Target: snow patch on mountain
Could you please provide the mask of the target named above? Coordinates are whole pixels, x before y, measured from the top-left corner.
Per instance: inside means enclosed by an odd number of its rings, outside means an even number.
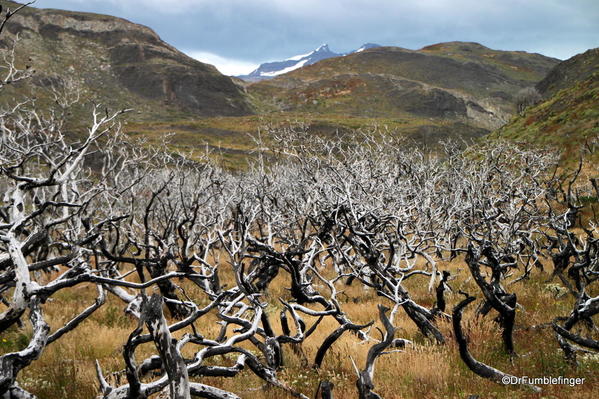
[[[314,53],[314,51],[311,51],[311,52],[304,54],[294,56],[286,59],[285,61],[299,61],[304,58],[308,57]]]
[[[263,71],[262,76],[267,77],[273,77],[282,74],[290,72],[296,69],[298,69],[305,65],[308,61],[308,59],[306,58],[291,66],[278,71],[268,72],[264,72]]]

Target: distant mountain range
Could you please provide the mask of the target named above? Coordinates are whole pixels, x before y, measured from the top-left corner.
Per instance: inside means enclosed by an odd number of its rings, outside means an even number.
[[[474,42],[449,42],[428,46],[416,51],[398,47],[377,47],[340,57],[329,58],[315,64],[305,66],[270,79],[250,84],[246,90],[265,108],[262,112],[287,112],[349,115],[362,117],[393,118],[408,116],[424,119],[430,123],[433,119],[463,123],[490,131],[506,123],[515,112],[515,96],[521,89],[536,85],[560,60],[541,55],[519,51],[504,51],[494,50]]]
[[[344,56],[355,53],[361,52],[367,49],[381,47],[380,45],[372,43],[366,43],[357,49],[346,53],[336,53],[330,50],[328,44],[323,44],[311,52],[294,56],[281,61],[268,62],[262,64],[248,75],[242,75],[237,77],[249,82],[253,82],[272,78],[295,70],[308,65],[311,65],[319,61],[330,58]]]
[[[88,120],[90,103],[99,103],[109,108],[133,108],[136,112],[127,116],[127,133],[161,141],[164,134],[176,132],[172,145],[186,150],[208,145],[222,153],[235,165],[245,158],[254,144],[246,133],[254,133],[265,124],[288,126],[291,120],[309,123],[312,134],[327,134],[377,126],[431,145],[445,138],[467,139],[483,136],[511,121],[501,132],[501,136],[527,141],[572,146],[599,134],[599,114],[596,105],[599,94],[599,57],[596,49],[564,61],[533,53],[494,50],[474,42],[450,42],[431,45],[418,50],[366,44],[353,51],[340,54],[323,45],[313,51],[283,60],[264,64],[242,79],[257,80],[249,82],[223,75],[214,67],[192,59],[165,42],[149,28],[114,16],[27,7],[9,21],[0,38],[0,50],[10,49],[17,34],[16,66],[32,65],[37,72],[32,79],[3,89],[0,108],[12,99],[35,95],[38,107],[53,106],[52,89],[68,92],[71,88],[78,89],[81,105],[70,107],[71,119],[84,123]],[[514,119],[518,94],[522,89],[535,87],[546,101]],[[16,8],[16,2],[0,0],[0,5]]]

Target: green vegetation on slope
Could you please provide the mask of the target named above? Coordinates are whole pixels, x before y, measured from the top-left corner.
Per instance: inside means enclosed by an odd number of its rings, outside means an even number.
[[[539,86],[550,95],[547,100],[528,109],[523,114],[516,117],[507,125],[492,134],[491,138],[504,138],[564,149],[564,158],[571,160],[578,157],[579,150],[583,144],[593,145],[599,136],[599,49],[594,49],[573,58],[557,66]],[[556,89],[555,94],[551,95]]]
[[[539,82],[536,86],[539,92],[543,94],[546,98],[556,94],[559,90],[567,88],[572,86],[578,82],[592,77],[599,69],[599,48],[590,49],[583,53],[574,56],[569,59],[562,62],[552,69],[543,80]]]
[[[307,129],[308,133],[321,137],[343,134],[358,130],[366,132],[374,130],[397,136],[405,137],[410,142],[418,143],[434,148],[440,140],[454,139],[459,140],[473,140],[488,133],[485,129],[476,128],[459,122],[440,120],[431,121],[406,114],[393,118],[372,118],[327,114],[287,112],[237,117],[217,117],[148,123],[144,122],[129,122],[123,127],[129,135],[146,139],[151,144],[159,143],[166,138],[172,148],[187,153],[203,154],[206,149],[212,152],[214,157],[219,157],[225,167],[233,169],[243,169],[247,164],[247,160],[252,157],[260,131],[267,129]]]
[[[490,129],[500,126],[510,118],[514,111],[514,97],[519,90],[537,83],[559,60],[535,54],[491,50],[477,43],[452,42],[429,46],[417,51],[393,47],[376,48],[342,57],[328,59],[275,78],[248,85],[248,91],[252,95],[257,108],[263,112],[274,111],[288,111],[375,117],[389,117],[407,113],[419,118],[458,121],[474,126]]]

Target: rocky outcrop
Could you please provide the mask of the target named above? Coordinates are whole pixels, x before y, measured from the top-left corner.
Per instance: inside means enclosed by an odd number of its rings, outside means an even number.
[[[6,36],[1,39],[5,48],[18,36],[17,55],[22,61],[28,58],[41,76],[67,78],[74,81],[88,99],[116,106],[137,108],[140,112],[163,117],[171,115],[189,114],[199,116],[225,116],[246,115],[252,112],[243,88],[219,72],[212,66],[192,59],[166,43],[151,29],[120,18],[104,15],[48,9],[29,8],[23,10],[8,23]]]

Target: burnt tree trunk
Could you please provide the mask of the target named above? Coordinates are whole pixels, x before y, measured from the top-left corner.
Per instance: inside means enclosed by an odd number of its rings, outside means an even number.
[[[470,354],[468,347],[468,341],[462,330],[461,323],[463,310],[477,298],[465,294],[467,297],[463,300],[453,309],[452,320],[455,337],[458,344],[460,356],[461,358],[471,371],[482,377],[503,385],[510,383],[518,378],[503,372],[477,360]],[[536,386],[527,384],[521,384],[530,388],[536,392],[541,392],[540,388]]]
[[[163,314],[162,307],[163,301],[160,295],[155,294],[143,305],[142,317],[156,345],[165,370],[169,378],[170,399],[191,399],[190,387],[187,368],[184,359],[176,347],[176,342],[171,335],[166,321]]]

